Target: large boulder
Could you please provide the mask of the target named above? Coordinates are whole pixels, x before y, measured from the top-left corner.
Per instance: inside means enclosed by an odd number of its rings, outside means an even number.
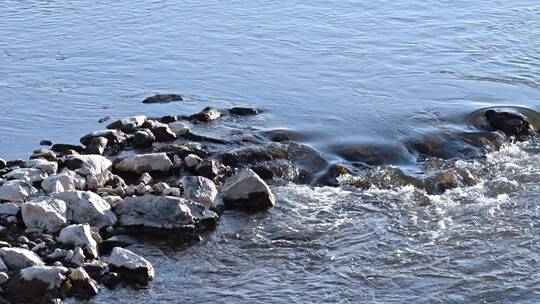
[[[112,123],[107,126],[107,129],[118,129],[122,131],[127,133],[131,133],[142,126],[145,122],[147,119],[147,117],[143,115],[137,115],[139,116],[134,116],[118,120]]]
[[[125,280],[140,284],[145,284],[154,278],[154,270],[151,263],[142,257],[126,249],[119,247],[114,247],[109,259],[109,267],[111,271],[119,273]]]
[[[54,194],[55,197],[66,202],[68,210],[67,214],[67,218],[73,222],[82,224],[87,223],[92,226],[101,228],[114,225],[117,221],[116,215],[111,210],[109,203],[95,193],[88,191],[68,191]]]
[[[0,200],[17,202],[21,202],[25,201],[28,197],[37,193],[37,189],[28,183],[24,181],[18,180],[8,181],[0,186]]]
[[[38,182],[42,180],[47,177],[47,174],[40,169],[34,168],[19,168],[21,169],[16,169],[4,175],[7,179],[14,180],[21,180],[30,183]]]
[[[67,210],[66,203],[63,201],[58,199],[47,197],[43,197],[21,204],[21,216],[27,228],[39,228],[51,233],[54,233],[58,231],[67,223],[66,214]]]
[[[525,116],[519,113],[515,113],[503,111],[497,111],[490,109],[485,112],[485,117],[493,129],[501,131],[508,135],[518,136],[525,135],[530,133],[532,129],[529,122]]]
[[[75,247],[80,246],[85,252],[86,256],[93,258],[97,258],[98,256],[97,243],[92,236],[89,224],[74,224],[66,227],[62,229],[58,238],[61,243]]]
[[[140,174],[144,172],[150,172],[155,171],[166,172],[170,170],[173,165],[166,153],[152,153],[150,154],[143,154],[124,157],[115,163],[114,169],[121,172],[132,173]]]
[[[0,256],[4,262],[10,270],[14,271],[22,269],[33,266],[40,266],[44,264],[40,257],[32,251],[26,249],[20,248],[9,248],[5,247],[0,249]]]
[[[64,159],[64,163],[69,169],[78,171],[76,172],[82,175],[87,175],[91,174],[94,175],[102,173],[108,170],[112,167],[112,162],[104,156],[92,154],[93,155],[77,155],[69,157]]]
[[[250,210],[256,210],[265,209],[274,205],[275,203],[275,198],[267,184],[253,171],[250,169],[244,169],[237,174],[226,181],[223,187],[224,199],[226,207]]]
[[[218,194],[218,190],[213,182],[207,178],[200,176],[187,176],[182,179],[182,183],[184,191],[184,198],[194,201],[204,206],[208,209],[215,207]]]
[[[6,286],[6,289],[9,293],[8,298],[11,302],[18,303],[51,303],[52,299],[60,297],[60,288],[66,278],[67,268],[56,266],[32,266],[21,270],[17,276],[9,281]]]
[[[142,226],[152,228],[161,228],[170,229],[181,228],[194,223],[194,218],[188,205],[185,199],[167,196],[144,195],[140,197],[127,197],[121,205],[116,208],[119,215],[119,223],[123,226]]]
[[[86,179],[72,171],[66,171],[64,172],[50,176],[42,181],[41,185],[44,191],[48,193],[55,193],[67,191],[80,190],[84,190],[86,183]]]

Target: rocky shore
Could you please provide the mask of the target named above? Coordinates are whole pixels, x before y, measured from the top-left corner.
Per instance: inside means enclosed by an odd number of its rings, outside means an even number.
[[[524,140],[536,132],[526,116],[516,112],[490,109],[480,112],[480,124],[472,125],[469,131],[412,139],[404,143],[402,149],[393,150],[375,146],[354,146],[336,147],[336,152],[344,161],[333,164],[311,147],[294,141],[295,134],[286,130],[260,131],[249,128],[250,120],[262,113],[259,109],[239,107],[224,110],[207,107],[197,114],[150,118],[142,115],[125,118],[110,123],[106,129],[85,135],[80,140],[81,145],[53,144],[50,149],[36,149],[28,160],[0,161],[0,302],[29,303],[56,303],[68,297],[87,298],[98,295],[99,289],[125,285],[135,288],[146,288],[155,276],[154,268],[148,260],[125,248],[136,242],[134,235],[168,235],[187,242],[199,240],[202,233],[216,228],[225,209],[233,209],[249,212],[259,212],[275,206],[277,200],[270,187],[274,183],[290,182],[318,186],[335,186],[369,188],[411,185],[435,193],[476,182],[470,173],[455,166],[447,166],[431,174],[412,176],[389,164],[397,158],[413,158],[428,165],[430,160],[446,160],[479,157],[511,140]],[[181,95],[169,95],[149,97],[144,103],[159,103],[181,100]]]

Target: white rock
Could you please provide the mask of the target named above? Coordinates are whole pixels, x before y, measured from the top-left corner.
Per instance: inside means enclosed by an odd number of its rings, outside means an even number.
[[[202,160],[200,157],[194,154],[188,154],[184,159],[184,164],[185,164],[187,168],[193,168],[197,166]]]
[[[158,171],[165,172],[170,170],[173,166],[171,161],[168,157],[166,153],[153,153],[149,154],[143,154],[130,156],[120,159],[114,166],[115,169],[122,172],[127,172],[136,173],[140,174],[144,172]]]
[[[47,177],[47,174],[40,169],[34,168],[19,168],[21,169],[16,169],[4,175],[7,179],[14,180],[21,180],[30,183],[38,182],[42,180]]]
[[[80,190],[84,190],[86,183],[85,179],[79,175],[72,171],[67,171],[54,175],[50,176],[42,181],[41,185],[44,191],[48,193],[55,193],[67,191]]]
[[[27,228],[39,228],[52,233],[56,232],[67,223],[66,214],[67,210],[66,203],[61,200],[48,197],[41,197],[25,203],[21,205],[21,216]]]
[[[109,203],[93,192],[87,191],[68,191],[54,194],[54,197],[58,198],[66,202],[68,210],[67,214],[67,218],[75,223],[79,223],[81,224],[86,223],[99,228],[114,225],[117,221],[116,215],[111,210]]]
[[[26,182],[19,180],[15,180],[13,181],[8,181],[0,186],[0,200],[10,201],[15,202],[22,202],[26,200],[30,196],[39,192],[33,186]]]
[[[66,227],[61,230],[58,240],[64,244],[70,245],[75,247],[79,246],[83,248],[90,258],[98,258],[97,242],[93,239],[90,228],[89,224],[75,224]]]
[[[192,224],[194,220],[190,209],[187,205],[185,200],[179,198],[164,196],[145,195],[140,197],[127,197],[122,205],[119,206],[119,223],[124,226],[140,226],[171,229],[178,228],[187,225]]]
[[[168,125],[171,131],[177,135],[179,135],[178,136],[187,134],[190,132],[190,128],[185,124],[181,122],[173,122]]]
[[[0,248],[0,256],[9,269],[14,271],[33,266],[39,266],[44,264],[40,257],[33,252],[29,250],[21,248],[5,248]]]
[[[0,215],[16,215],[19,213],[20,209],[21,208],[17,205],[13,203],[9,202],[1,204],[0,205]]]
[[[26,163],[28,167],[39,169],[48,174],[49,175],[55,175],[58,169],[58,165],[57,162],[52,161],[48,161],[44,159],[32,159],[34,160],[30,160]]]
[[[218,191],[215,185],[212,181],[207,178],[200,176],[187,176],[182,179],[182,183],[184,191],[183,197],[189,200],[192,200],[201,204],[209,209],[213,207],[218,195]]]
[[[65,279],[66,278],[64,274],[67,273],[67,269],[63,267],[53,266],[32,266],[21,270],[21,278],[25,281],[29,282],[35,280],[39,281],[46,284],[48,290],[59,288]]]
[[[275,203],[275,199],[268,185],[254,172],[250,169],[244,169],[234,176],[228,179],[223,186],[222,190],[224,195],[225,204],[229,207],[255,210],[260,209],[264,209],[273,206]]]
[[[89,155],[78,155],[70,157],[65,161],[69,164],[73,164],[74,167],[77,167],[76,172],[84,176],[89,175],[97,175],[104,172],[108,170],[112,167],[112,162],[104,156],[93,154]]]
[[[150,280],[154,278],[154,270],[152,264],[148,261],[142,257],[126,249],[119,247],[115,247],[112,251],[111,255],[109,259],[109,267],[114,270],[117,270],[129,273],[131,270],[135,274],[141,279],[133,278],[140,281],[146,281]]]

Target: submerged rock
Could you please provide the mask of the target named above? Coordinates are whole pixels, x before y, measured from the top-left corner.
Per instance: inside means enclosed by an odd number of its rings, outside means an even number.
[[[0,256],[9,269],[13,271],[22,269],[33,266],[40,266],[44,264],[40,257],[32,251],[26,249],[20,248],[9,248],[5,247],[0,249]]]
[[[178,94],[157,94],[155,95],[147,98],[142,101],[142,103],[148,104],[157,103],[167,103],[177,101],[182,101],[184,97]]]
[[[150,154],[143,154],[125,157],[116,162],[114,166],[114,169],[121,172],[131,173],[135,173],[140,174],[144,172],[151,172],[155,171],[166,172],[170,170],[173,166],[173,165],[166,153],[152,153]]]
[[[44,231],[53,233],[59,231],[67,222],[66,215],[67,207],[64,201],[57,199],[44,197],[46,198],[41,198],[21,204],[21,215],[26,227],[43,229]]]
[[[151,263],[142,257],[126,249],[119,247],[115,247],[112,251],[109,261],[109,267],[111,271],[119,273],[123,279],[142,285],[146,284],[154,278],[154,270]]]
[[[37,193],[37,189],[28,183],[24,181],[18,180],[8,181],[0,186],[0,200],[16,202],[21,202],[25,201],[28,197]]]
[[[244,169],[234,176],[228,179],[223,186],[224,200],[226,207],[231,208],[236,208],[250,210],[259,210],[274,206],[275,202],[275,198],[267,184],[254,172],[249,169]]]
[[[120,226],[140,226],[152,228],[161,228],[170,229],[183,228],[187,225],[193,224],[195,220],[188,205],[186,200],[180,198],[167,196],[144,195],[140,197],[127,197],[124,202],[118,208]]]
[[[525,135],[529,134],[532,129],[526,117],[519,113],[515,113],[503,111],[497,111],[490,109],[485,112],[485,116],[487,120],[490,124],[495,130],[499,130],[503,132],[508,135],[519,136]]]

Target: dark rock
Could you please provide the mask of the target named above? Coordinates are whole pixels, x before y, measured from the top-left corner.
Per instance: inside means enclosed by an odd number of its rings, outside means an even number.
[[[139,116],[134,116],[118,120],[112,123],[107,126],[107,129],[117,129],[122,131],[126,133],[133,133],[145,123],[147,119],[146,116],[142,115],[137,115]]]
[[[203,160],[196,166],[195,171],[197,175],[205,177],[211,179],[213,179],[218,176],[219,172],[219,167],[218,163],[214,160]]]
[[[372,166],[384,165],[386,164],[403,162],[408,160],[408,151],[403,147],[399,145],[353,145],[349,146],[342,146],[335,149],[336,154],[351,162],[360,162]]]
[[[203,141],[221,144],[229,144],[229,142],[227,140],[210,137],[202,135],[195,134],[190,132],[187,133],[180,136],[182,137],[191,140],[199,142],[203,142]]]
[[[71,285],[72,285],[71,292],[75,297],[82,298],[86,298],[94,296],[98,294],[99,289],[96,282],[91,278],[84,268],[80,267],[79,268],[71,270],[69,277]]]
[[[350,174],[350,169],[340,164],[331,164],[322,174],[318,176],[315,182],[315,185],[320,186],[339,186],[338,178],[343,175]]]
[[[99,119],[98,122],[99,123],[103,123],[110,120],[112,117],[110,116],[106,116],[104,117]]]
[[[77,153],[81,153],[85,150],[84,149],[83,147],[78,145],[64,144],[54,144],[51,148],[52,151],[62,153],[67,152],[70,150],[76,151]]]
[[[529,134],[532,129],[526,117],[519,113],[515,113],[503,111],[496,111],[490,109],[485,112],[485,116],[487,120],[490,124],[493,129],[501,131],[508,135],[519,136],[525,135]]]
[[[103,153],[104,153],[108,143],[108,139],[104,137],[95,137],[97,138],[93,138],[89,145],[85,149],[87,154],[94,154],[103,155]]]
[[[30,157],[30,159],[45,159],[51,161],[56,161],[57,157],[55,152],[47,149],[37,149],[36,151],[35,149]]]
[[[172,123],[178,121],[178,117],[177,116],[168,115],[161,117],[159,120],[159,122],[164,123],[168,123],[166,124]]]
[[[498,132],[464,132],[459,134],[460,139],[469,144],[476,147],[485,148],[491,151],[498,149],[503,145],[506,140],[505,136]]]
[[[185,158],[188,154],[194,154],[202,158],[208,157],[209,153],[207,148],[199,144],[194,143],[192,144],[171,144],[160,147],[156,152],[164,152],[168,154],[172,158],[173,155],[178,155],[181,159]]]
[[[18,160],[11,160],[7,161],[6,166],[10,168],[17,167],[25,167],[26,163],[25,161],[21,159],[16,159]]]
[[[375,171],[371,174],[371,182],[375,185],[380,188],[387,189],[397,188],[409,185],[412,185],[418,188],[424,189],[425,187],[424,183],[419,179],[412,176],[408,175],[400,169],[396,167],[392,166],[387,166]]]
[[[53,144],[52,141],[48,140],[41,140],[39,144],[43,146],[51,146]]]
[[[147,98],[143,100],[143,103],[147,104],[158,103],[167,103],[177,101],[182,101],[183,99],[182,95],[176,94],[157,94],[155,95]]]
[[[0,169],[2,169],[6,168],[7,164],[5,160],[1,159],[0,160]]]
[[[137,240],[132,237],[128,235],[115,235],[103,241],[100,246],[100,253],[103,254],[107,254],[111,252],[115,247],[126,247],[137,243]]]
[[[155,135],[148,129],[142,129],[144,130],[137,131],[134,135],[132,142],[133,146],[137,148],[146,148],[151,147],[156,139]]]
[[[114,129],[110,130],[107,130],[97,131],[86,135],[81,138],[80,141],[83,145],[87,146],[96,138],[103,137],[107,139],[108,141],[108,145],[118,145],[123,143],[127,138],[126,134],[119,130]]]
[[[175,140],[176,138],[176,134],[172,132],[168,126],[166,125],[162,125],[151,129],[151,131],[154,135],[156,140],[162,142]]]
[[[262,135],[274,142],[296,141],[300,141],[306,137],[295,131],[287,129],[276,129],[274,130],[270,130],[262,132]]]
[[[276,159],[278,160],[266,161],[250,165],[250,168],[255,172],[262,178],[266,180],[282,179],[290,181],[297,181],[298,177],[298,171],[294,167],[292,163],[288,160],[280,159]]]
[[[218,110],[214,108],[210,107],[206,107],[200,112],[189,117],[190,120],[194,120],[202,122],[209,122],[217,119],[221,116],[221,112]]]
[[[51,303],[52,298],[53,299],[61,297],[60,288],[65,278],[66,269],[62,267],[50,266],[33,266],[22,270],[19,274],[10,280],[5,286],[5,288],[8,292],[8,301],[15,303]]]
[[[255,108],[243,107],[234,107],[228,110],[230,114],[241,116],[256,115],[260,113],[260,110]]]

